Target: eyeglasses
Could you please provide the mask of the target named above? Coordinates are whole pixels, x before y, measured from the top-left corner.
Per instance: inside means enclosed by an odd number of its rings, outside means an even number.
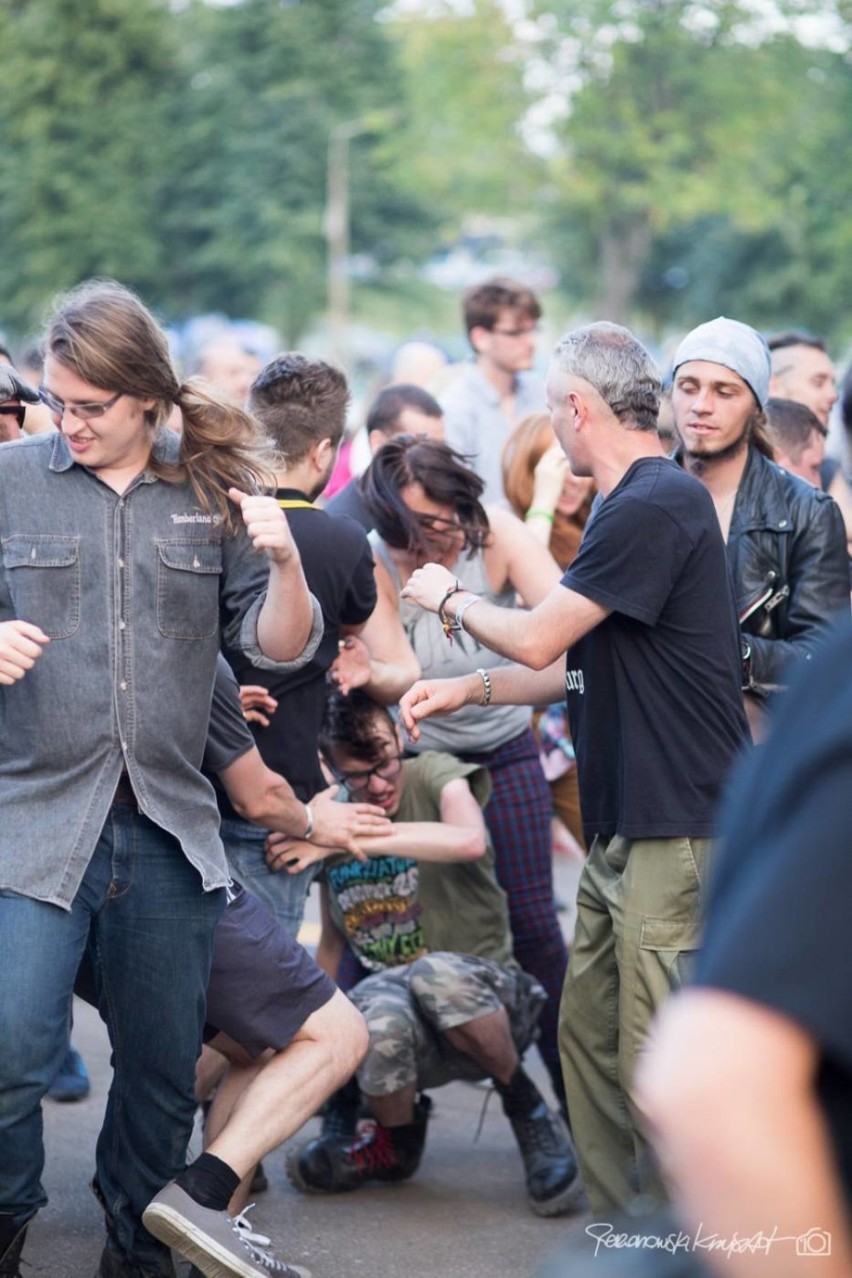
[[[427,532],[445,534],[459,531],[462,526],[456,518],[447,518],[425,514],[415,514],[414,518],[420,528]]]
[[[391,780],[398,775],[402,768],[403,755],[399,754],[384,760],[369,770],[345,772],[336,771],[335,775],[338,781],[343,784],[350,794],[362,792],[368,789],[371,778],[375,776],[385,780]]]
[[[102,416],[123,396],[124,392],[118,392],[108,400],[103,402],[68,405],[54,396],[42,386],[38,392],[40,401],[46,406],[57,425],[61,422],[63,415],[67,412],[79,420],[84,421],[92,420]]]
[[[14,406],[0,406],[0,415],[7,416],[11,416],[15,417],[19,428],[23,429],[25,419],[26,407],[22,404],[18,404]]]
[[[509,337],[514,339],[522,337],[533,336],[539,334],[541,330],[541,325],[535,324],[512,329],[500,328],[495,328],[491,329],[492,333]]]

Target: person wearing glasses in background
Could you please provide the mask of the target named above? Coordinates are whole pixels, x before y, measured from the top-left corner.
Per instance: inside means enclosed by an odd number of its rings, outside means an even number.
[[[532,372],[542,308],[537,296],[523,284],[505,277],[495,277],[465,291],[462,302],[463,321],[473,353],[473,362],[466,365],[440,398],[444,413],[446,442],[461,455],[484,482],[483,500],[487,503],[505,503],[501,465],[502,448],[517,423],[529,413],[542,411],[545,406],[544,382]]]
[[[354,800],[378,806],[391,819],[391,832],[358,841],[367,859],[331,855],[323,884],[323,931],[316,959],[333,978],[348,944],[369,974],[349,994],[367,1021],[371,1044],[357,1076],[376,1123],[358,1135],[329,1131],[290,1154],[287,1170],[294,1184],[305,1192],[342,1192],[372,1180],[401,1181],[415,1174],[423,1149],[431,1103],[418,1092],[458,1079],[492,1078],[515,1134],[524,1165],[529,1205],[538,1216],[562,1215],[578,1204],[579,1176],[568,1132],[521,1066],[520,1057],[531,1040],[546,993],[537,981],[520,969],[513,955],[506,900],[493,873],[493,853],[482,813],[491,786],[486,769],[431,750],[404,760],[402,739],[387,710],[360,692],[330,698],[321,736],[323,757]],[[272,836],[269,856],[274,868],[296,872],[330,854],[312,843]]]
[[[87,945],[98,951],[99,1008],[110,1032],[115,1070],[96,1157],[95,1186],[106,1211],[107,1236],[97,1278],[174,1278],[170,1253],[142,1226],[142,1212],[154,1193],[181,1170],[195,1112],[194,1072],[201,1036],[214,930],[224,908],[228,873],[212,789],[200,772],[221,634],[263,665],[308,662],[323,632],[319,607],[308,591],[284,514],[272,498],[255,494],[269,482],[267,454],[258,426],[247,414],[177,379],[162,330],[135,294],[113,281],[90,281],[59,300],[48,326],[42,395],[58,430],[0,449],[0,967],[5,981],[0,1023],[0,1275],[17,1275],[28,1221],[44,1205],[41,1103],[65,1051],[69,1008],[77,968]],[[163,426],[175,406],[184,420],[181,438]]]
[[[39,403],[37,392],[29,387],[18,377],[10,363],[3,361],[0,364],[0,443],[16,441],[22,437],[27,410],[27,406]]]

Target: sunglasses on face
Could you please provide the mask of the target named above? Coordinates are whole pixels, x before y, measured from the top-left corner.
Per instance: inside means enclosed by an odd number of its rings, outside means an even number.
[[[22,430],[24,425],[26,409],[23,404],[17,404],[15,405],[6,405],[0,406],[0,415],[16,417],[18,427]]]

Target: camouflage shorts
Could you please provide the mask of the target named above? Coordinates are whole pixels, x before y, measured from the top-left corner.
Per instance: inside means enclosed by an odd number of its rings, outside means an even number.
[[[520,1055],[534,1039],[537,1021],[546,996],[540,984],[527,973],[480,958],[448,952],[437,952],[373,975],[360,982],[348,995],[367,1020],[371,1045],[357,1075],[362,1089],[367,1095],[389,1095],[414,1082],[419,1089],[439,1086],[457,1079],[475,1081],[486,1074],[468,1055],[451,1046],[441,1033],[505,1008],[508,1015],[512,1038]]]

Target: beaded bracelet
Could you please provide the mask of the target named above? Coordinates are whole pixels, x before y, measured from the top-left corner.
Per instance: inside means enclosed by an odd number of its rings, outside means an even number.
[[[447,602],[453,595],[465,589],[456,577],[452,586],[448,588],[438,607],[437,614],[444,634],[450,643],[452,643],[453,635],[461,630],[460,624],[455,619],[448,617],[444,610]]]
[[[483,699],[479,704],[483,707],[487,706],[491,703],[492,689],[492,685],[489,671],[484,668],[477,668],[476,673],[481,677],[483,684]]]

